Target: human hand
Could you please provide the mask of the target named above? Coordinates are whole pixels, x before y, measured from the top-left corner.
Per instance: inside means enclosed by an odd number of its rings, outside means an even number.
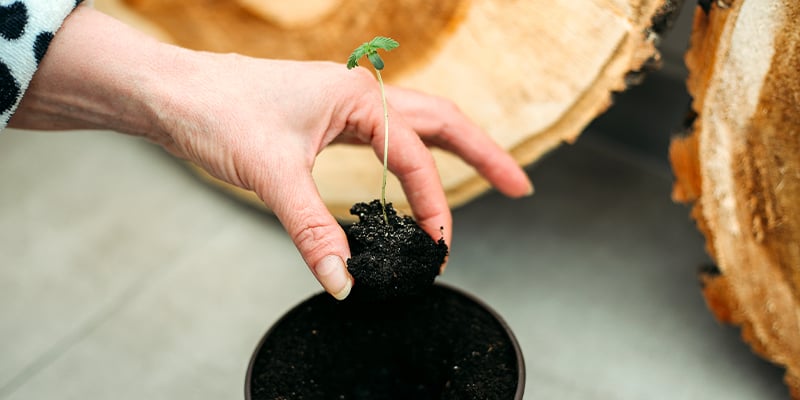
[[[82,7],[69,17],[51,46],[15,118],[13,125],[43,129],[100,128],[143,136],[163,146],[174,155],[192,161],[219,179],[256,193],[281,221],[303,258],[325,290],[338,298],[346,297],[353,283],[343,263],[350,257],[347,237],[320,197],[310,172],[321,149],[334,142],[370,144],[380,158],[383,151],[383,112],[377,82],[365,68],[349,72],[343,64],[256,59],[238,55],[198,52],[158,43],[96,11]],[[472,165],[500,191],[515,198],[531,192],[530,182],[512,158],[471,122],[450,101],[390,86],[387,90],[391,123],[389,169],[397,176],[420,226],[437,240],[443,231],[448,244],[452,234],[451,216],[432,155],[425,144],[448,149]],[[55,102],[63,103],[63,109],[54,113],[50,105]]]
[[[181,100],[165,107],[163,124],[173,141],[166,146],[173,154],[192,160],[218,178],[256,193],[281,221],[307,264],[326,290],[338,298],[346,296],[352,284],[344,263],[350,256],[346,236],[319,196],[311,173],[316,157],[331,142],[361,143],[371,145],[380,158],[383,151],[383,118],[378,86],[368,70],[348,71],[340,64],[324,62],[301,62],[254,59],[240,56],[185,52],[184,57],[193,66],[182,69],[181,79],[173,80],[169,92],[181,94]],[[391,126],[389,168],[398,178],[420,226],[435,239],[444,232],[446,242],[450,243],[452,228],[451,216],[434,161],[424,142],[453,151],[472,165],[500,190],[512,196],[520,196],[530,192],[530,183],[514,161],[448,101],[409,90],[388,88]]]

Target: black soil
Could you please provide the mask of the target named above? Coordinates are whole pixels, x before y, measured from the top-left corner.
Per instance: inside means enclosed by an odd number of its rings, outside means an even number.
[[[418,293],[428,288],[433,284],[448,253],[448,248],[443,239],[435,241],[409,216],[399,216],[390,203],[386,207],[388,225],[384,219],[381,203],[378,199],[371,202],[355,204],[350,210],[351,214],[357,216],[360,220],[346,229],[352,256],[347,262],[347,267],[355,282],[350,297],[355,301],[365,300],[370,301],[402,297]]]
[[[338,302],[324,292],[315,296],[293,309],[272,328],[259,349],[251,366],[249,392],[252,400],[298,399],[367,399],[372,400],[395,399],[459,399],[506,400],[514,398],[518,377],[517,361],[513,345],[500,322],[488,311],[469,298],[440,285],[433,285],[417,296],[378,302]]]
[[[250,400],[301,399],[366,399],[370,400],[405,399],[514,399],[519,372],[513,343],[502,325],[489,311],[459,292],[433,284],[449,251],[443,239],[436,241],[420,228],[412,218],[398,216],[391,204],[387,205],[388,225],[384,219],[381,203],[377,200],[354,205],[350,212],[360,220],[346,229],[351,249],[348,269],[356,282],[347,300],[340,302],[323,293],[311,298],[291,311],[272,328],[256,354],[249,376]]]

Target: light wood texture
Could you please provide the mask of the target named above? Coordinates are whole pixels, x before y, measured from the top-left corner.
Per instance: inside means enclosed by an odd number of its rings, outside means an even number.
[[[720,320],[741,326],[744,339],[762,356],[787,368],[786,379],[794,399],[800,399],[800,107],[800,31],[796,28],[800,17],[800,4],[795,0],[737,0],[713,3],[708,13],[697,9],[690,49],[686,57],[690,73],[688,84],[698,116],[694,122],[692,136],[678,139],[672,144],[671,155],[677,179],[673,195],[677,201],[694,202],[693,215],[707,239],[708,250],[717,263],[720,271],[703,276],[704,290],[708,304]]]
[[[309,0],[297,1],[275,0],[236,0],[238,4],[257,16],[265,20],[284,28],[292,28],[309,27],[315,24],[321,23],[324,18],[338,9],[342,4],[342,0]]]
[[[97,8],[123,7],[128,18],[133,13],[149,30],[156,26],[174,42],[187,47],[222,52],[237,52],[254,56],[345,61],[353,48],[379,34],[399,39],[402,48],[386,55],[385,78],[391,83],[450,98],[522,164],[529,164],[562,142],[573,142],[584,127],[611,104],[611,92],[625,90],[627,74],[658,58],[654,43],[658,35],[650,29],[654,17],[671,10],[672,0],[537,0],[533,1],[461,0],[422,1],[312,0],[309,13],[297,13],[303,1],[283,2],[249,0],[228,1],[162,0],[96,0]],[[336,216],[347,220],[351,204],[376,198],[380,192],[381,172],[379,161],[370,149],[342,145],[331,147],[320,155],[314,173],[321,195]],[[455,207],[488,190],[488,184],[470,167],[451,155],[436,150],[435,154],[449,203]],[[390,180],[387,198],[405,212],[408,206],[397,181]],[[257,202],[253,194],[228,187],[231,192]]]

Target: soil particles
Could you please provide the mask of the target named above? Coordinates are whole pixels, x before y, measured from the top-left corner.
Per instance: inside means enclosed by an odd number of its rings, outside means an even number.
[[[251,400],[300,399],[380,400],[403,399],[509,400],[514,398],[518,377],[517,360],[512,342],[501,324],[485,309],[469,298],[441,285],[434,285],[417,295],[377,302],[338,302],[325,292],[316,295],[287,313],[268,333],[253,362],[250,380]]]
[[[359,221],[346,228],[347,235],[351,251],[351,257],[347,263],[348,270],[353,277],[355,283],[350,295],[353,300],[363,300],[368,301],[403,297],[417,293],[430,287],[438,275],[448,253],[448,248],[442,237],[436,242],[409,216],[399,216],[390,202],[386,206],[386,214],[388,225],[384,219],[383,208],[379,199],[371,202],[355,204],[350,210],[351,214],[358,217]]]
[[[468,297],[433,283],[449,251],[443,239],[435,241],[410,217],[399,217],[390,203],[386,206],[387,225],[380,200],[354,205],[350,212],[360,220],[346,229],[352,256],[347,266],[356,283],[347,299],[341,302],[324,293],[314,296],[285,315],[268,333],[253,362],[250,377],[251,400],[300,399],[376,400],[407,399],[509,400],[514,398],[518,377],[517,361],[513,343],[500,322],[487,310]]]

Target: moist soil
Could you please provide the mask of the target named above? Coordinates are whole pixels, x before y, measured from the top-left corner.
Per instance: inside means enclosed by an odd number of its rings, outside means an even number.
[[[338,302],[326,293],[321,293],[302,303],[284,316],[267,334],[250,367],[250,400],[299,399],[383,400],[398,399],[514,400],[519,372],[513,343],[501,324],[489,312],[467,297],[440,285],[434,285],[417,295],[378,302]]]
[[[393,298],[397,298],[419,293],[433,284],[448,253],[448,248],[442,237],[436,242],[409,216],[399,216],[390,203],[386,204],[386,221],[384,217],[382,204],[378,199],[368,203],[356,203],[349,212],[358,217],[359,221],[346,228],[352,257],[347,261],[347,267],[354,280],[354,286],[350,295],[351,300],[360,301],[372,301]]]
[[[341,302],[324,293],[314,296],[287,313],[266,335],[252,362],[249,376],[250,400],[301,399],[367,399],[372,400],[405,399],[514,399],[519,374],[514,344],[501,323],[484,307],[458,292],[433,283],[449,251],[443,239],[434,240],[410,217],[398,216],[391,204],[387,204],[386,212],[389,224],[385,222],[380,201],[355,204],[350,211],[360,220],[346,229],[352,257],[348,262],[348,269],[356,282],[348,298]]]

